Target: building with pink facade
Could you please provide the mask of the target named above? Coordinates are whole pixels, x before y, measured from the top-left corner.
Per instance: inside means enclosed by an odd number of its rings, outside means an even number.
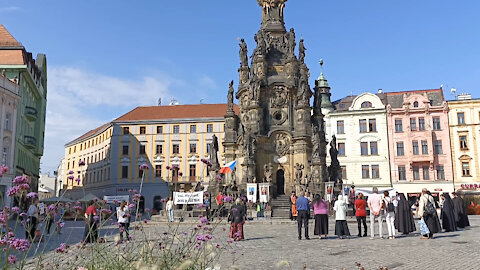
[[[391,176],[393,187],[398,191],[407,195],[412,199],[421,192],[422,188],[428,188],[436,197],[440,192],[453,192],[453,174],[451,156],[448,116],[448,106],[443,95],[442,89],[435,89],[431,90],[424,90],[386,93],[387,97],[387,120]]]

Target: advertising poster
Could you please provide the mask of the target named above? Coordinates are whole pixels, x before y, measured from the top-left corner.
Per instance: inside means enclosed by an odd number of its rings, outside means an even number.
[[[255,183],[247,183],[247,200],[252,202],[255,203],[256,203],[257,193],[257,184]]]
[[[174,204],[176,205],[187,204],[203,204],[203,190],[199,192],[186,193],[182,192],[174,192],[173,195]]]
[[[269,183],[260,183],[259,186],[259,194],[260,194],[259,198],[260,202],[265,203],[267,203],[269,200]]]

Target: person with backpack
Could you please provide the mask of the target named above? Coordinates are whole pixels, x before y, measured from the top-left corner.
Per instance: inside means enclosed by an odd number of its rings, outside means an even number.
[[[418,214],[420,218],[419,225],[421,229],[421,235],[422,233],[421,239],[433,239],[433,235],[436,233],[441,232],[442,228],[440,223],[435,205],[435,202],[433,196],[429,195],[427,189],[423,187],[422,192],[422,196],[420,197],[419,204]],[[429,232],[422,230],[423,224],[425,224]]]
[[[384,212],[389,236],[388,239],[395,239],[395,207],[393,198],[389,196],[389,191],[384,191],[384,196],[383,200],[384,206]]]

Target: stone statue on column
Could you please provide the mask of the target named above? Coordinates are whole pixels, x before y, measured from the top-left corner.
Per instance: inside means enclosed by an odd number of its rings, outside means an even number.
[[[234,91],[233,85],[234,81],[232,80],[229,85],[229,88],[227,98],[227,112],[233,112],[233,104],[234,97],[233,99]]]
[[[246,45],[244,38],[240,39],[240,45],[239,43],[240,49],[239,54],[241,62],[241,66],[243,67],[248,66],[248,54],[247,43]]]

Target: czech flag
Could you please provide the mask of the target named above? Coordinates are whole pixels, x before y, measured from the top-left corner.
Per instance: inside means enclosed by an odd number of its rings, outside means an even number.
[[[219,170],[219,173],[223,174],[230,173],[233,171],[237,162],[238,161],[233,161],[226,164],[226,165]]]

